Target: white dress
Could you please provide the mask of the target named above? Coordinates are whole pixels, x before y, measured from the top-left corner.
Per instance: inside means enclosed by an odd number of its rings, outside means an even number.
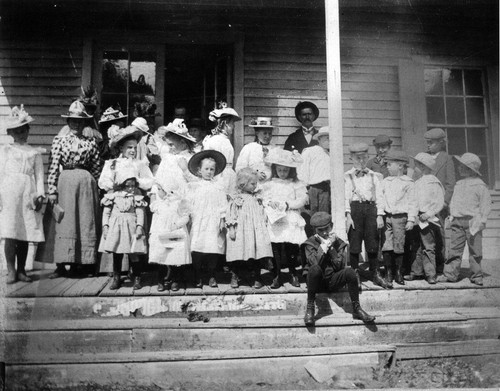
[[[162,156],[162,160],[155,175],[155,184],[152,189],[152,193],[157,194],[157,187],[160,186],[165,189],[169,188],[180,189],[184,192],[188,182],[199,180],[189,172],[185,172],[181,169],[181,165],[187,165],[192,155],[188,150],[175,154],[167,153]]]
[[[236,167],[236,173],[243,168],[249,167],[253,169],[260,173],[260,172],[264,172],[266,175],[266,179],[262,181],[259,179],[262,182],[269,180],[271,177],[271,165],[264,163],[265,150],[269,151],[272,149],[276,148],[276,146],[271,144],[264,146],[256,142],[251,142],[243,147],[237,160]]]
[[[116,184],[115,181],[115,177],[117,172],[122,169],[130,169],[131,171],[136,173],[138,185],[139,188],[144,191],[149,191],[154,183],[154,177],[146,162],[136,159],[131,159],[121,157],[105,161],[104,166],[98,181],[99,188],[108,191],[113,190]]]
[[[0,237],[32,242],[44,242],[44,237],[41,212],[34,212],[34,201],[40,196],[44,196],[44,173],[41,152],[44,150],[26,145],[13,144],[0,146],[0,199],[1,203],[0,214]]]
[[[190,209],[191,221],[191,251],[216,254],[225,254],[225,232],[219,232],[220,222],[225,216],[228,203],[226,194],[220,185],[213,181],[200,180],[189,184],[187,198]]]
[[[215,135],[209,135],[204,138],[203,143],[203,150],[215,150],[221,153],[225,156],[227,164],[223,172],[215,177],[215,181],[223,187],[226,194],[234,194],[236,191],[236,174],[232,167],[234,156],[234,149],[228,137],[222,134]]]
[[[262,197],[265,206],[270,201],[288,204],[288,209],[285,216],[271,224],[268,224],[268,230],[272,243],[281,243],[286,242],[301,245],[307,238],[305,231],[305,221],[302,217],[299,209],[303,207],[308,200],[308,195],[306,185],[301,181],[294,181],[287,179],[274,178],[262,185]]]
[[[149,262],[162,265],[180,266],[181,265],[191,264],[190,243],[190,237],[186,225],[189,219],[187,204],[183,197],[184,195],[177,191],[168,192],[166,198],[161,201],[158,197],[150,206],[153,213],[152,223],[150,228],[149,251]]]

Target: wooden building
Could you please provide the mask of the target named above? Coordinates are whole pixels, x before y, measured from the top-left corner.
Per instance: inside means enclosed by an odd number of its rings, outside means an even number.
[[[237,123],[233,141],[237,154],[244,144],[253,140],[253,130],[247,124],[257,116],[271,116],[276,127],[273,141],[281,145],[298,124],[293,110],[298,101],[311,100],[321,109],[317,125],[328,125],[325,32],[325,5],[323,0],[275,0],[262,3],[249,0],[230,1],[176,0],[131,2],[119,0],[89,1],[7,1],[2,2],[0,53],[0,115],[7,115],[11,106],[24,103],[35,119],[29,142],[49,149],[53,137],[65,123],[60,116],[81,92],[81,86],[94,85],[98,90],[102,109],[118,102],[129,115],[134,101],[146,99],[156,102],[160,115],[155,122],[159,126],[172,120],[175,103],[186,104],[189,116],[206,118],[218,98],[224,98],[242,115],[243,121]],[[395,148],[404,148],[410,155],[425,150],[422,134],[429,128],[438,126],[447,130],[449,154],[473,152],[482,157],[484,178],[493,191],[500,188],[498,98],[498,3],[493,0],[414,1],[384,0],[373,6],[371,1],[340,1],[340,47],[342,114],[344,154],[351,141],[366,141],[369,145],[376,134],[387,134],[393,138]],[[500,229],[497,212],[488,227]],[[498,247],[487,251],[487,255],[498,254]],[[5,135],[0,142],[9,142]],[[485,234],[493,239],[493,232]]]

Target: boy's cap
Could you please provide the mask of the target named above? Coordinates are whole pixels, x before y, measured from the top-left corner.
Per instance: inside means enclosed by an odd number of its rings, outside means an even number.
[[[423,153],[419,153],[414,157],[411,158],[432,170],[434,170],[436,165],[436,161],[430,154],[422,152]]]
[[[354,143],[349,146],[349,152],[351,153],[355,153],[368,152],[369,147],[368,144],[364,143]]]
[[[391,161],[407,163],[409,162],[409,159],[407,155],[402,151],[395,151],[391,149],[387,153],[385,157],[386,161]]]
[[[313,139],[318,141],[319,137],[325,136],[329,136],[329,130],[328,126],[324,126],[319,129],[318,133],[314,134]]]
[[[424,138],[430,140],[437,140],[446,138],[446,134],[444,130],[440,128],[434,128],[429,130],[424,134]]]
[[[385,135],[377,135],[373,140],[373,145],[387,145],[385,144],[391,145],[393,141],[392,140],[389,136]]]
[[[476,155],[472,153],[465,153],[461,156],[454,156],[455,159],[461,164],[465,166],[473,171],[480,176],[482,176],[482,175],[479,170],[481,165],[481,161],[480,158]]]
[[[330,214],[329,214],[325,212],[322,211],[314,213],[310,220],[310,225],[314,228],[323,228],[327,226],[332,223],[332,219]]]

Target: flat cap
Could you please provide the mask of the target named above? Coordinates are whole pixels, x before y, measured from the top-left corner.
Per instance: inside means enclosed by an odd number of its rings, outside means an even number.
[[[427,139],[431,139],[436,140],[446,138],[446,134],[444,130],[440,128],[434,128],[429,130],[424,134],[424,138]]]
[[[385,157],[386,161],[391,161],[398,162],[409,163],[409,159],[406,153],[402,151],[395,151],[391,149],[387,153]]]
[[[369,147],[368,144],[364,143],[354,143],[349,146],[349,152],[352,153],[368,152]]]
[[[329,214],[325,212],[322,211],[314,213],[310,220],[310,225],[314,228],[322,228],[327,226],[332,223],[332,219],[330,214]]]
[[[379,145],[392,144],[393,141],[392,140],[389,136],[385,135],[377,135],[373,140],[373,145]]]

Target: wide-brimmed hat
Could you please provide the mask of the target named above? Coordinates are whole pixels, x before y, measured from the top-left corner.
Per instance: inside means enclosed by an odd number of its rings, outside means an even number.
[[[222,107],[224,108],[212,110],[209,114],[209,120],[213,122],[217,121],[219,119],[226,117],[231,117],[229,116],[236,118],[233,120],[238,121],[242,120],[241,119],[241,118],[238,114],[233,108],[227,107]]]
[[[300,102],[296,105],[295,110],[295,116],[298,121],[301,122],[300,118],[299,116],[302,109],[306,108],[310,108],[312,109],[315,116],[314,120],[313,121],[317,119],[319,115],[319,110],[317,106],[313,103],[309,101],[303,101],[305,102]]]
[[[112,148],[116,148],[119,143],[123,140],[130,137],[136,139],[138,142],[141,138],[143,133],[134,126],[129,125],[125,128],[119,128],[116,126],[112,126],[108,129],[109,145]]]
[[[99,123],[107,122],[122,119],[127,117],[127,115],[124,115],[121,111],[110,106],[103,112],[99,121]]]
[[[408,155],[405,153],[406,152],[393,150],[389,150],[385,156],[385,160],[388,161],[399,162],[404,163],[408,163],[409,161]]]
[[[194,143],[196,142],[196,139],[189,134],[188,129],[185,124],[183,119],[176,118],[170,123],[165,127],[166,134],[170,133],[169,132],[186,139]]]
[[[20,107],[14,106],[11,110],[9,116],[5,117],[0,126],[1,132],[4,133],[8,130],[24,126],[34,121],[34,119],[25,111],[23,103]]]
[[[202,160],[206,158],[213,158],[216,163],[215,175],[219,174],[225,169],[226,165],[226,159],[223,154],[215,150],[204,150],[193,155],[190,159],[188,164],[188,168],[190,172],[194,175],[198,175],[198,171]]]
[[[320,139],[318,138],[324,136],[329,136],[330,132],[329,131],[329,127],[327,126],[322,126],[317,133],[313,135],[313,139],[316,140]]]
[[[116,172],[115,179],[114,181],[116,185],[122,185],[126,180],[131,179],[137,179],[138,174],[136,169],[135,169],[131,166],[121,168]]]
[[[149,127],[147,122],[146,119],[145,119],[141,117],[137,117],[131,124],[133,126],[146,133],[149,133]]]
[[[267,156],[264,158],[264,162],[268,164],[275,164],[283,166],[295,168],[302,164],[303,160],[300,154],[296,151],[293,152],[279,148],[274,148],[269,151]]]
[[[392,140],[389,136],[382,134],[381,135],[377,135],[373,140],[373,145],[390,145],[394,142]]]
[[[258,118],[252,120],[249,125],[251,127],[257,130],[260,128],[275,128],[272,124],[272,119],[269,117],[256,117]]]
[[[436,165],[436,161],[430,154],[423,152],[419,153],[414,157],[410,157],[417,162],[422,164],[428,168],[432,170],[434,170]]]
[[[85,107],[82,102],[78,101],[74,101],[70,106],[68,110],[68,114],[62,115],[60,116],[64,118],[86,119],[91,118],[91,116],[86,112]]]
[[[453,156],[459,163],[465,166],[480,176],[482,176],[481,172],[479,171],[481,166],[481,162],[480,158],[476,155],[472,153],[465,153],[461,156]]]

